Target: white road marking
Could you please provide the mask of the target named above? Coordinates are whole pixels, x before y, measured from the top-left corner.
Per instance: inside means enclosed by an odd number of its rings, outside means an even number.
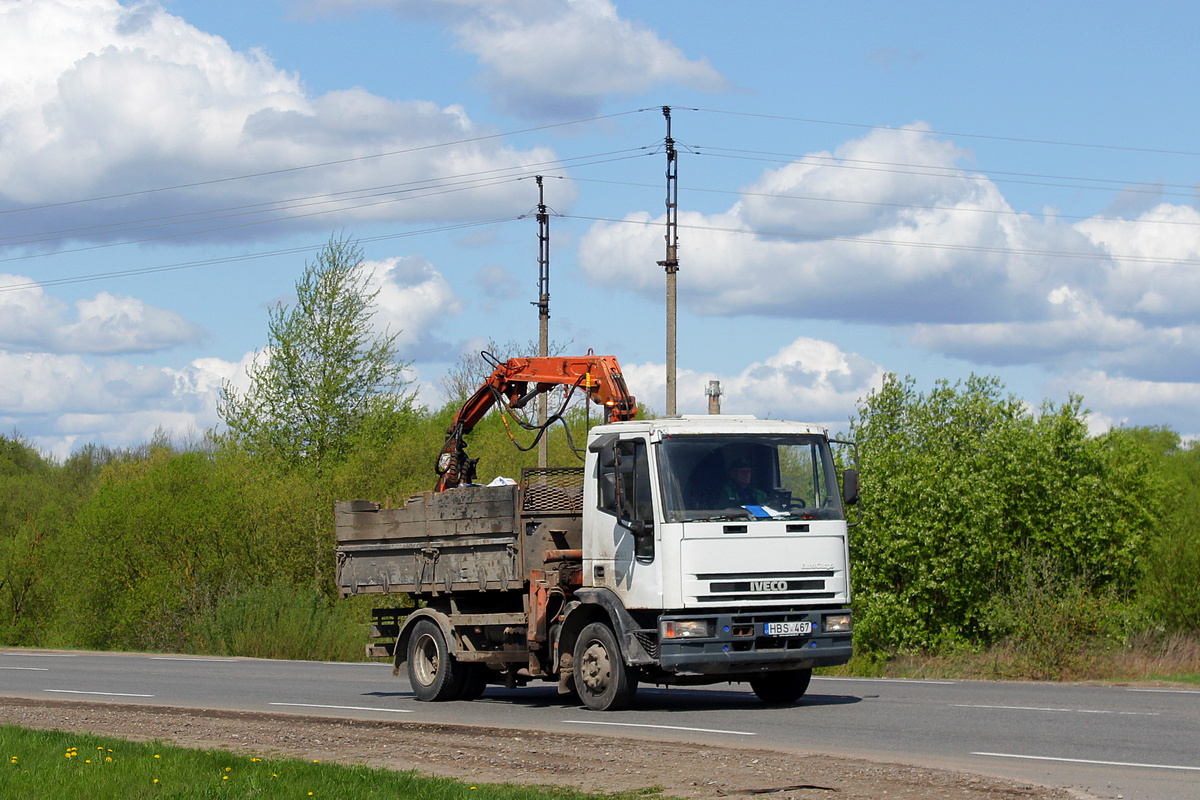
[[[15,652],[0,652],[0,655],[6,656],[23,657],[47,657],[51,658],[55,657],[66,658],[75,658],[79,656],[76,654],[50,653],[37,653]]]
[[[1200,771],[1200,766],[1189,766],[1131,762],[1095,760],[1029,755],[980,752],[973,752],[972,755],[1005,758],[1086,764],[1110,766],[1117,766],[1190,771]]]
[[[225,662],[235,660],[231,658],[216,658],[194,657],[187,657],[171,656],[167,657],[159,656],[157,657],[150,657],[150,660],[185,661],[212,662]]]
[[[1146,689],[1130,688],[1125,691],[1148,693],[1172,693],[1195,694],[1200,694],[1200,690],[1172,689]]]
[[[953,707],[988,709],[1035,711],[1046,712],[1066,712],[1098,714],[1160,716],[1160,712],[1146,712],[1082,709],[1047,707],[1034,707],[974,704],[952,704]]]
[[[585,720],[562,720],[567,724],[595,725],[646,728],[722,734],[750,736],[758,735],[752,732],[701,728],[637,723],[606,722]]]
[[[148,698],[155,696],[151,694],[117,693],[109,692],[70,690],[54,689],[45,689],[44,692],[90,695],[126,697],[141,697]]]
[[[956,681],[913,679],[879,678],[865,678],[833,676],[813,676],[812,681],[847,681],[870,682],[886,682],[900,684],[920,684],[943,685],[956,685]]]
[[[49,668],[26,667],[20,666],[0,666],[0,670],[15,670],[38,671],[49,671]]]
[[[355,710],[372,711],[396,713],[415,713],[410,709],[393,709],[373,707],[364,707],[331,705],[315,704],[272,702],[268,705],[279,706],[334,709],[343,710]]]

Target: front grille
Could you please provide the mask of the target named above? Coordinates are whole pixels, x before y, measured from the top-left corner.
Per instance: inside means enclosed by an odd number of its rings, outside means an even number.
[[[828,599],[835,596],[834,592],[827,591],[827,579],[834,577],[834,570],[810,570],[785,572],[706,574],[696,575],[697,579],[708,582],[708,594],[697,596],[697,600],[703,602],[719,602],[723,601],[752,602],[766,600],[797,600]]]

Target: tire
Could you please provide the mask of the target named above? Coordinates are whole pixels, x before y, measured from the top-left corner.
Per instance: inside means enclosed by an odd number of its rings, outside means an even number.
[[[410,683],[418,700],[437,702],[453,699],[459,695],[462,687],[464,673],[459,664],[451,658],[442,629],[435,621],[425,618],[415,623],[408,641],[407,656],[407,670]]]
[[[460,663],[456,665],[462,672],[462,684],[457,699],[466,701],[478,699],[487,688],[490,669],[482,664],[476,663]]]
[[[625,664],[615,634],[607,624],[598,622],[587,625],[580,633],[574,649],[574,684],[579,697],[587,708],[598,711],[619,710],[627,708],[631,705],[637,688],[637,672]]]
[[[812,676],[812,669],[804,669],[765,673],[750,678],[750,686],[761,701],[770,704],[792,704],[799,700],[806,692]]]

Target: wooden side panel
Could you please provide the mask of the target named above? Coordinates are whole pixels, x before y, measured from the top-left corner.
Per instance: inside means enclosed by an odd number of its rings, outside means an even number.
[[[517,486],[466,487],[438,493],[428,492],[413,496],[399,509],[384,509],[364,501],[338,502],[335,511],[339,587],[343,595],[370,592],[430,594],[522,588],[524,582],[518,523]]]

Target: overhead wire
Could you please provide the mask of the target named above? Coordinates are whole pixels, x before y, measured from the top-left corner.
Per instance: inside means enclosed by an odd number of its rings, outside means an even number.
[[[1034,248],[994,247],[947,243],[908,241],[855,236],[817,234],[792,231],[778,231],[722,226],[687,224],[680,222],[678,226],[685,229],[745,235],[769,236],[788,239],[798,239],[812,241],[835,241],[886,246],[921,248],[937,250],[1042,256],[1081,259],[1109,258],[1134,263],[1200,265],[1200,259],[1125,255],[1112,253],[1042,250]],[[562,214],[565,218],[607,223],[636,225],[645,227],[662,224],[649,220],[637,220]]]
[[[886,131],[905,132],[920,132],[940,136],[980,139],[1005,142],[1144,153],[1162,155],[1200,156],[1200,151],[1154,148],[1086,142],[1031,138],[939,130],[884,126],[876,124],[828,120],[780,115],[694,107],[680,109],[723,115],[749,117],[814,124]]]
[[[246,254],[241,254],[148,267],[119,270],[84,275],[0,285],[0,293],[45,287],[75,284],[115,278],[136,276],[190,269],[205,266],[210,266],[318,251],[324,246],[323,242],[313,244]],[[516,216],[484,220],[478,220],[398,233],[356,238],[357,243],[370,243],[505,223],[518,220]]]
[[[236,224],[190,230],[158,236],[145,237],[37,253],[30,253],[0,258],[0,263],[33,259],[138,244],[163,241],[185,237],[217,233],[254,226],[287,222],[321,215],[356,211],[372,207],[411,200],[426,199],[435,196],[495,186],[527,179],[539,171],[534,165],[525,169],[523,174],[484,180],[474,180],[465,185],[444,184],[425,187],[424,191],[404,196],[340,206],[336,208],[286,215]],[[572,165],[578,167],[606,163],[640,157],[641,153]],[[182,223],[163,223],[109,232],[125,232]],[[396,193],[387,192],[382,194],[357,196],[354,200],[371,199]],[[12,243],[8,246],[58,240],[56,238]],[[223,217],[203,217],[193,222],[222,219]],[[253,213],[268,213],[277,209],[262,209]],[[231,218],[248,214],[228,214],[225,218]],[[330,201],[321,201],[310,205],[322,205]]]
[[[287,222],[325,214],[348,213],[381,205],[488,187],[527,178],[547,166],[575,168],[635,158],[657,152],[661,142],[654,145],[414,181],[170,215],[56,231],[0,237],[0,245],[19,246],[92,236],[123,234],[141,230],[292,211],[330,204],[336,207],[169,234],[3,258],[5,262],[223,232],[258,225]],[[698,155],[766,161],[817,160],[830,167],[891,172],[961,180],[1008,180],[1069,188],[1173,194],[1165,189],[1187,188],[1180,184],[1163,184],[1154,188],[1142,188],[1111,179],[994,171],[971,173],[960,167],[899,163],[699,145],[682,145]],[[0,211],[7,214],[211,185],[415,152],[623,116],[651,109],[636,110],[387,152],[152,189]],[[861,237],[827,236],[789,232],[688,225],[683,227],[768,236],[850,241],[872,244],[1085,258],[1096,258],[1098,254],[914,242]],[[812,202],[849,204],[924,210],[1022,215],[1012,209],[985,209],[771,193],[688,187],[688,191],[756,196]],[[1200,153],[953,133],[924,130],[920,133],[988,138],[1035,143],[1192,155]],[[910,132],[914,130],[799,118],[695,108],[689,110],[755,117]],[[1128,220],[1111,217],[1054,215],[1064,219],[1092,219],[1141,224],[1196,225],[1185,220]],[[1113,258],[1158,263],[1190,263],[1186,260],[1109,255]],[[136,269],[61,280],[72,282],[139,273]],[[145,269],[150,272],[225,261],[217,259]],[[1041,183],[1018,178],[1040,178],[1077,181],[1096,185]],[[620,219],[558,214],[562,218],[626,223]],[[372,239],[384,239],[457,228],[452,225]],[[607,182],[571,176],[581,181]],[[651,188],[651,184],[623,183]],[[34,285],[55,285],[47,280]]]
[[[1028,212],[1006,209],[890,202],[878,200],[866,200],[814,195],[803,195],[775,192],[757,192],[744,189],[716,189],[688,185],[685,191],[692,193],[754,197],[824,203],[867,206],[922,211],[934,211],[1019,217],[1037,216]],[[1148,219],[1128,220],[1123,218],[1100,215],[1072,215],[1055,212],[1051,216],[1057,220],[1089,220],[1154,225],[1171,225],[1187,227],[1200,227],[1200,221],[1193,221],[1169,219]],[[661,185],[628,181],[618,181],[572,176],[573,180],[582,183],[593,183],[651,189],[661,189]]]
[[[276,169],[174,185],[37,205],[0,209],[0,215],[18,213],[136,196],[226,183],[263,177],[267,177],[400,155],[405,155],[435,149],[473,143],[610,119],[644,112],[652,109],[644,108],[554,123],[506,132],[502,132],[388,151]]]

